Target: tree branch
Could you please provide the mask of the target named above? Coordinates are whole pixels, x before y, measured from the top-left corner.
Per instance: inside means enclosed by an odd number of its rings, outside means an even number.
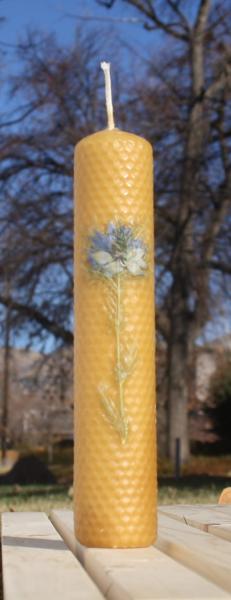
[[[66,344],[71,345],[73,344],[73,333],[59,325],[58,323],[53,321],[48,317],[40,312],[37,308],[32,305],[28,306],[16,301],[10,297],[6,297],[0,294],[0,302],[5,306],[10,306],[12,310],[16,311],[21,314],[38,323],[45,329],[51,333],[56,337],[62,339]]]
[[[170,324],[166,311],[159,308],[157,308],[156,321],[157,319],[157,328],[163,337],[166,341],[169,339],[170,329]]]
[[[200,3],[194,28],[194,30],[197,36],[200,36],[204,34],[210,9],[211,0],[200,0]]]
[[[185,16],[181,11],[177,2],[175,1],[177,0],[167,0],[167,1],[169,5],[179,18],[180,18],[181,24],[182,29],[189,35],[190,31],[190,27],[188,22]]]
[[[210,8],[210,0],[201,0],[195,24],[193,29],[192,36],[192,64],[193,86],[194,97],[198,97],[203,93],[204,87],[204,35],[205,31]]]
[[[221,273],[231,275],[231,264],[226,263],[223,261],[213,259],[215,260],[211,260],[208,262],[207,263],[206,267],[208,267],[212,269],[220,271]]]
[[[189,41],[189,36],[184,33],[180,33],[174,26],[174,24],[170,24],[166,23],[158,16],[153,4],[149,1],[145,2],[142,0],[123,0],[124,2],[138,10],[142,14],[150,21],[145,23],[144,22],[144,27],[149,30],[151,30],[157,27],[164,31],[165,33],[174,37],[182,41]],[[97,0],[99,4],[106,7],[110,9],[114,5],[116,0],[109,0],[111,1],[103,0]]]
[[[215,209],[213,216],[207,230],[204,241],[203,246],[202,259],[204,263],[209,263],[211,259],[214,247],[215,242],[218,235],[223,222],[227,214],[230,209],[230,197],[229,193],[231,180],[231,173],[230,176],[230,181],[228,181],[219,204]]]

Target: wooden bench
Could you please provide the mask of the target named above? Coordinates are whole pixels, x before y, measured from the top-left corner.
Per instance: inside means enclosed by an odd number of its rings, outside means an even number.
[[[187,506],[163,506],[159,508],[158,540],[155,546],[144,549],[124,550],[85,548],[76,541],[73,531],[73,514],[69,510],[52,511],[49,517],[43,513],[3,513],[2,518],[2,556],[4,600],[98,600],[104,598],[111,600],[125,600],[212,599],[231,598],[231,506],[211,505],[197,505]]]

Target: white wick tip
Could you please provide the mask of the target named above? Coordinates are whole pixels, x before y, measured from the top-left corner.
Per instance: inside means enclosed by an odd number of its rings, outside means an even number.
[[[108,129],[114,129],[115,125],[114,124],[113,107],[112,98],[111,79],[110,72],[110,65],[111,64],[104,61],[102,62],[101,63],[101,67],[104,72],[105,80],[105,90],[106,104],[108,123]]]

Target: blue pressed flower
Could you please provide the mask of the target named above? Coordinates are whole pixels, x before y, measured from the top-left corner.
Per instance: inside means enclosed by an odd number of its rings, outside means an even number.
[[[125,237],[125,238],[129,239],[133,234],[131,227],[125,226],[120,226],[118,229],[119,233]]]
[[[109,236],[114,236],[116,231],[116,227],[113,223],[109,223],[107,228],[107,232]]]
[[[143,275],[147,267],[146,260],[146,246],[142,240],[134,237],[133,231],[131,227],[124,225],[116,226],[110,222],[105,233],[95,231],[91,238],[91,245],[88,254],[88,262],[92,269],[101,273],[106,277],[113,277],[121,273],[126,272],[134,276]]]
[[[96,251],[97,249],[102,250],[109,251],[110,253],[111,247],[111,242],[110,237],[97,231],[95,231],[91,238],[91,245]]]
[[[98,270],[96,271],[100,270],[99,267],[98,263],[97,262],[94,258],[90,250],[89,249],[88,256],[88,262],[90,266],[93,270]]]
[[[141,249],[145,250],[145,245],[143,241],[137,238],[132,240],[131,239],[131,244],[132,248],[143,248]]]

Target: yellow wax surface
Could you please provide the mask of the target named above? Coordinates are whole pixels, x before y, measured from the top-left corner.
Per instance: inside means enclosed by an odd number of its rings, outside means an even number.
[[[153,162],[151,145],[141,137],[115,129],[102,131],[85,138],[76,146],[75,159],[75,354],[74,375],[75,437],[74,486],[74,515],[76,536],[85,546],[123,548],[149,546],[156,538],[156,459],[154,341],[153,204]],[[125,247],[117,235],[125,235]]]

